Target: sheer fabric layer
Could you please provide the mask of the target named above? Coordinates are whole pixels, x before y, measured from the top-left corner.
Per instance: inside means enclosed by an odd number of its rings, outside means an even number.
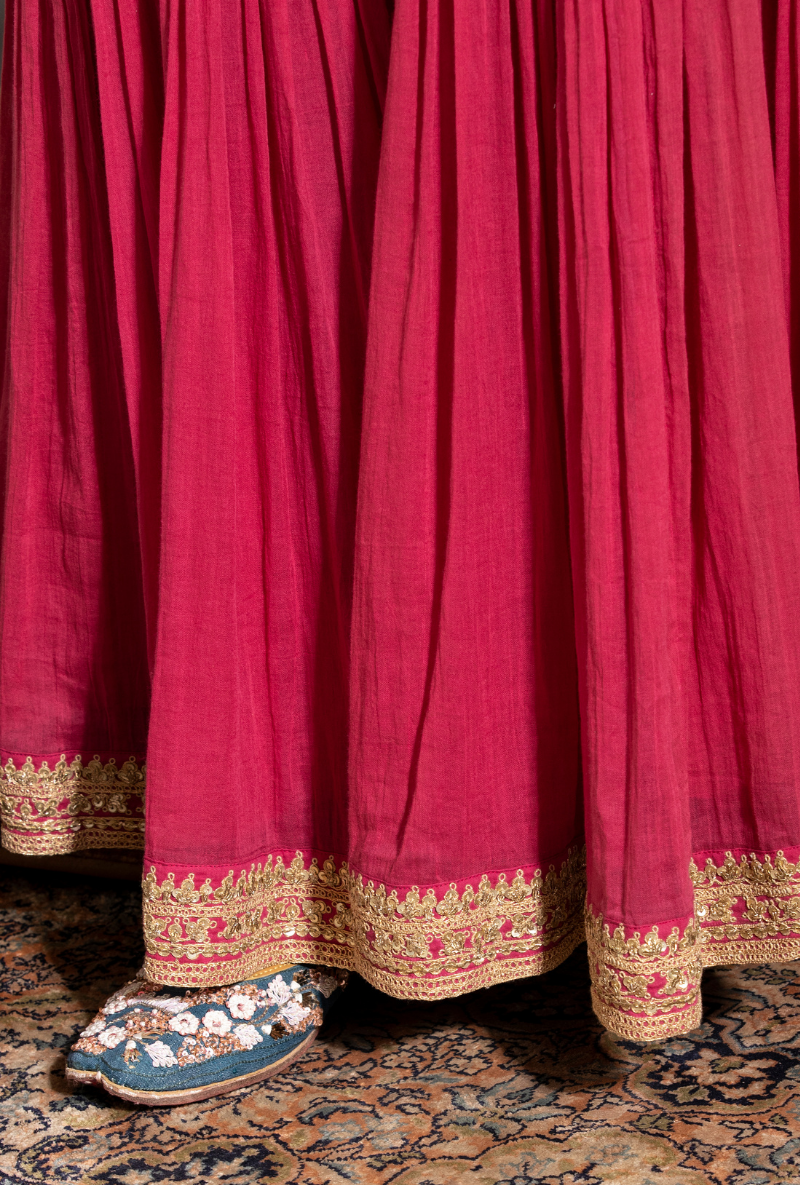
[[[318,961],[355,969],[392,994],[428,999],[547,969],[587,938],[597,1014],[610,1028],[636,1039],[685,1032],[699,1021],[702,966],[799,956],[800,525],[796,433],[798,27],[796,1],[584,0],[397,0],[392,23],[384,0],[272,2],[65,0],[55,8],[19,0],[9,7],[2,107],[6,337],[1,433],[5,477],[0,628],[3,844],[25,853],[141,842],[147,754],[145,913],[149,976],[173,985],[229,983],[269,962]]]

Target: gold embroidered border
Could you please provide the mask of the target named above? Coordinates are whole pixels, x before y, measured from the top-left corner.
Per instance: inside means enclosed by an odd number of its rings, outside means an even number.
[[[661,937],[656,925],[643,938],[638,930],[628,937],[621,925],[613,930],[587,906],[585,917],[587,944],[591,972],[593,1005],[598,1018],[612,1031],[630,1040],[654,1040],[689,1032],[701,1022],[700,983],[702,972],[700,926],[692,919],[682,932],[674,925],[667,937]]]
[[[593,1004],[598,1017],[611,1030],[630,1040],[661,1040],[685,1034],[702,1022],[701,983],[702,969],[716,965],[790,961],[800,958],[800,862],[792,864],[780,850],[774,856],[742,855],[738,862],[729,851],[719,867],[709,858],[701,871],[692,860],[688,871],[694,890],[694,916],[682,931],[676,926],[665,939],[654,926],[643,940],[639,931],[628,937],[620,925],[614,931],[586,908],[586,934],[592,974]]]
[[[440,898],[429,888],[424,895],[414,886],[403,897],[352,872],[329,857],[321,867],[315,858],[307,869],[300,852],[287,866],[280,857],[234,877],[232,871],[216,890],[208,879],[198,888],[192,873],[177,886],[172,873],[159,884],[152,868],[143,881],[146,946],[145,974],[156,981],[175,986],[203,986],[236,981],[267,960],[317,962],[357,971],[382,991],[402,998],[437,999],[546,970],[563,960],[583,939],[582,913],[585,888],[583,853],[571,850],[558,872],[553,866],[544,876],[538,869],[528,880],[520,869],[511,881],[502,873],[493,885],[487,876],[459,892],[453,883]]]
[[[732,952],[761,947],[767,942],[775,950],[795,951],[800,943],[800,862],[792,864],[780,850],[775,856],[742,855],[738,862],[729,851],[719,868],[709,858],[702,870],[690,862],[690,876],[694,887],[696,915],[702,927],[704,947],[704,966],[737,961]],[[796,958],[796,954],[786,953],[786,958]]]
[[[30,757],[18,768],[11,758],[0,771],[0,821],[2,825],[2,845],[8,850],[24,855],[46,855],[65,854],[89,848],[142,848],[144,840],[145,765],[131,758],[118,765],[113,758],[104,764],[97,755],[84,765],[80,755],[68,762],[63,754],[52,768],[43,760],[37,771]]]
[[[413,888],[403,896],[366,880],[332,858],[306,865],[300,852],[286,865],[281,857],[224,879],[216,889],[207,878],[198,888],[192,873],[177,884],[172,873],[159,884],[153,868],[144,879],[146,974],[155,981],[177,986],[212,986],[250,976],[265,962],[298,961],[322,963],[359,972],[379,989],[401,998],[438,999],[554,968],[585,938],[591,967],[593,1004],[598,1017],[611,1031],[633,1041],[663,1040],[692,1031],[702,1020],[701,981],[703,968],[717,964],[780,961],[800,958],[800,862],[794,866],[782,854],[735,858],[729,852],[719,868],[708,860],[702,872],[692,861],[689,871],[695,894],[695,916],[663,936],[655,925],[645,934],[611,926],[584,904],[585,878],[582,853],[574,849],[558,870],[481,880],[460,890],[453,884],[442,895]]]

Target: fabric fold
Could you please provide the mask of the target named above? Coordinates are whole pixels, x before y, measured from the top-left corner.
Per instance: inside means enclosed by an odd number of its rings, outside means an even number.
[[[549,969],[586,939],[598,1017],[630,1040],[669,1038],[700,1023],[702,968],[719,963],[800,958],[800,490],[797,455],[797,3],[711,0],[347,0],[62,1],[14,0],[8,10],[0,128],[6,335],[0,437],[4,482],[0,600],[0,725],[3,843],[20,853],[145,844],[146,972],[156,983],[210,987],[238,981],[269,963],[320,962],[355,971],[396,996],[434,999]]]

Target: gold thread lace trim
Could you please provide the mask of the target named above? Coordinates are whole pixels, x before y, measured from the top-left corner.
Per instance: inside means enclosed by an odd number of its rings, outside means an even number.
[[[702,972],[700,926],[693,918],[682,932],[675,925],[666,937],[661,936],[656,925],[642,938],[640,930],[627,937],[624,927],[620,925],[613,930],[587,906],[585,914],[587,945],[591,971],[593,1003],[598,1016],[608,1028],[622,1036],[637,1040],[651,1040],[689,1031],[697,1025],[700,1012],[700,983]]]
[[[709,858],[701,871],[692,859],[689,872],[694,891],[694,916],[682,930],[675,925],[665,938],[655,925],[643,938],[638,930],[629,936],[621,925],[613,930],[587,906],[585,920],[594,1007],[599,1019],[611,1030],[630,1040],[661,1040],[687,1033],[702,1021],[700,988],[703,968],[717,965],[791,961],[800,958],[800,862],[792,864],[781,850],[773,856],[743,855],[737,860],[729,851],[719,867]]]
[[[30,756],[19,768],[11,758],[0,770],[0,821],[2,825],[2,845],[8,850],[24,855],[45,855],[64,854],[88,848],[142,848],[144,840],[145,765],[131,758],[118,765],[113,758],[104,764],[97,755],[84,765],[80,755],[68,762],[63,754],[52,768],[43,760],[37,771]]]
[[[454,883],[439,898],[431,888],[423,895],[413,886],[403,897],[358,875],[329,856],[321,866],[315,858],[306,868],[301,852],[287,865],[280,856],[235,877],[232,871],[215,890],[209,879],[196,888],[194,873],[177,885],[171,873],[159,884],[153,867],[143,880],[146,956],[144,971],[152,980],[174,986],[205,986],[247,977],[266,961],[309,961],[357,971],[376,987],[400,998],[437,999],[526,975],[540,973],[557,965],[583,940],[584,853],[573,848],[559,870],[537,871],[527,880],[521,869],[511,880],[501,873],[494,884],[484,875],[476,888],[470,883],[460,892]]]
[[[583,854],[573,848],[559,870],[498,877],[493,884],[487,875],[460,890],[454,883],[441,895],[413,887],[404,896],[363,878],[332,858],[306,865],[300,852],[286,865],[281,856],[225,878],[216,889],[208,878],[198,887],[191,873],[178,884],[171,873],[159,884],[153,867],[143,880],[147,976],[173,986],[213,986],[253,976],[264,964],[307,961],[359,972],[379,989],[402,998],[443,998],[556,967],[585,937],[591,966],[593,1003],[598,1017],[613,1032],[634,1041],[661,1040],[686,1033],[701,1023],[701,971],[719,963],[786,961],[800,958],[800,861],[793,865],[782,853],[735,857],[729,851],[719,868],[709,858],[701,871],[692,860],[689,870],[695,898],[694,916],[682,927],[675,925],[664,935],[656,925],[645,933],[613,927],[586,905]]]
[[[649,1016],[630,1016],[620,1009],[610,1005],[592,989],[592,1001],[594,1012],[603,1025],[612,1032],[624,1039],[636,1042],[662,1041],[689,1033],[702,1023],[702,1002],[698,992],[693,998],[690,1004],[677,1015],[673,1014]]]
[[[800,959],[800,863],[793,865],[782,854],[734,858],[730,852],[718,868],[709,860],[701,872],[692,861],[689,871],[695,894],[695,914],[686,925],[661,934],[657,925],[644,934],[611,926],[583,904],[585,889],[583,855],[575,848],[560,868],[526,878],[521,869],[511,881],[501,874],[493,885],[487,875],[460,891],[454,883],[443,895],[412,888],[402,898],[329,858],[320,866],[315,858],[307,868],[300,852],[287,866],[280,857],[234,876],[232,871],[216,889],[208,879],[197,888],[192,873],[177,886],[172,873],[159,884],[153,868],[144,879],[146,973],[155,980],[178,986],[205,986],[251,976],[267,961],[308,961],[358,971],[379,989],[403,998],[437,999],[553,968],[587,938],[594,1008],[602,1024],[623,1037],[635,1041],[662,1040],[688,1032],[701,1022],[701,973],[707,965]]]
[[[779,950],[784,940],[790,940],[787,948],[795,949],[800,939],[800,861],[793,865],[780,850],[775,856],[742,855],[738,862],[729,851],[719,868],[708,858],[702,871],[691,861],[690,873],[695,895],[695,913],[701,925],[705,944],[704,965],[709,966],[730,961],[731,948],[774,939]]]

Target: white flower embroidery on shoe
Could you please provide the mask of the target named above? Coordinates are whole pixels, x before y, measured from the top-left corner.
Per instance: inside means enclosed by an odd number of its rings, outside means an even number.
[[[106,1016],[114,1015],[130,1005],[132,999],[136,994],[136,990],[142,986],[139,981],[134,981],[112,995],[105,1003],[101,1009],[102,1014]]]
[[[172,1017],[169,1023],[169,1029],[182,1035],[190,1035],[197,1032],[200,1022],[198,1017],[194,1014],[190,1012],[184,1012],[180,1014]]]
[[[182,996],[166,996],[154,994],[148,990],[154,986],[146,981],[137,979],[127,984],[112,995],[101,1008],[101,1013],[105,1016],[111,1016],[134,1004],[144,1007],[154,1007],[173,1015],[184,1011],[192,1006],[192,999]]]
[[[282,978],[278,977],[270,982],[266,990],[269,1001],[273,1006],[279,1006],[287,1002],[292,996],[291,989]]]
[[[251,1049],[256,1045],[263,1041],[263,1037],[253,1025],[242,1024],[234,1027],[233,1034],[244,1048]]]
[[[170,1067],[178,1064],[173,1052],[167,1044],[161,1041],[156,1041],[145,1046],[152,1062],[155,1067]]]
[[[97,1034],[97,1040],[107,1048],[112,1049],[121,1043],[126,1037],[126,1030],[117,1026],[110,1026]]]
[[[106,1025],[105,1019],[97,1017],[80,1033],[81,1037],[91,1037],[97,1035],[105,1029]]]
[[[292,999],[281,1008],[280,1015],[289,1025],[293,1027],[299,1025],[310,1013],[310,1009],[303,1007],[301,1003],[296,999]]]
[[[227,1006],[231,1014],[234,1018],[248,1020],[252,1017],[256,1010],[257,1006],[256,1002],[250,997],[241,993],[234,992],[227,998]]]
[[[134,1066],[146,1049],[155,1066],[187,1066],[247,1049],[252,1050],[267,1037],[278,1042],[322,1024],[323,1013],[318,996],[327,998],[346,982],[346,973],[300,968],[289,983],[280,974],[267,981],[266,989],[249,980],[226,987],[192,990],[179,996],[166,994],[157,984],[139,977],[111,997],[74,1045],[75,1052],[99,1056],[125,1042],[123,1056],[126,1065]],[[183,1040],[173,1051],[166,1042],[166,1034],[177,1033]],[[201,1018],[190,1010],[200,1004],[215,1006]],[[114,1015],[128,1009],[124,1022]]]
[[[229,1032],[232,1026],[232,1022],[225,1012],[218,1010],[213,1010],[206,1013],[202,1020],[203,1026],[210,1032],[222,1037]]]

